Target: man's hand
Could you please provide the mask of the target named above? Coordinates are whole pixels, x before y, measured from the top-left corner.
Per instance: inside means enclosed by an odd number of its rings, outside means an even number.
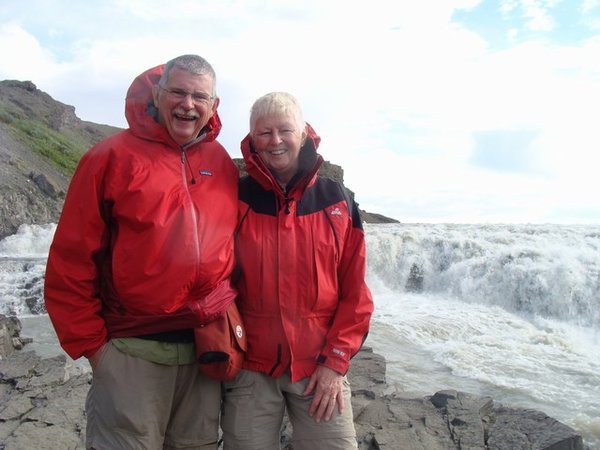
[[[337,404],[340,415],[345,407],[342,389],[343,385],[343,375],[327,367],[319,365],[311,377],[303,395],[308,395],[314,392],[314,396],[309,409],[309,414],[317,423],[323,418],[326,422],[330,420]]]

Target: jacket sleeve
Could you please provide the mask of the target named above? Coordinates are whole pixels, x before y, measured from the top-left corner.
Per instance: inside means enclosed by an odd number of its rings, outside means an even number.
[[[374,307],[372,296],[365,280],[366,270],[366,248],[364,234],[357,204],[351,198],[348,203],[352,223],[344,239],[340,263],[338,267],[338,275],[340,291],[339,304],[327,336],[326,344],[317,362],[345,375],[349,367],[350,360],[359,350],[367,336],[371,317]]]
[[[50,249],[46,268],[44,294],[46,308],[57,334],[60,343],[66,353],[74,359],[84,356],[88,357],[94,354],[107,340],[107,331],[101,315],[101,303],[98,292],[98,259],[105,251],[107,245],[108,227],[102,216],[102,193],[105,164],[98,155],[97,146],[84,155],[79,164],[71,181],[62,212]]]

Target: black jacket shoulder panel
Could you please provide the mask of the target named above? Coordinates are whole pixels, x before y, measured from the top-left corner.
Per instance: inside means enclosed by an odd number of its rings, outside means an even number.
[[[339,182],[334,179],[318,176],[315,183],[307,189],[297,205],[297,214],[298,216],[311,214],[324,209],[341,201],[347,201],[350,211],[352,208],[352,203],[346,190]]]
[[[277,216],[277,202],[274,192],[265,190],[250,176],[247,175],[240,178],[239,183],[239,191],[238,198],[247,204],[255,213],[273,216]]]
[[[299,216],[314,213],[341,201],[347,202],[349,212],[352,218],[352,225],[353,227],[362,229],[362,222],[359,211],[358,206],[354,200],[354,196],[343,184],[336,180],[329,178],[319,176],[313,186],[309,187],[299,202],[297,208],[297,215]]]
[[[358,228],[362,230],[363,230],[363,226],[362,219],[360,215],[359,206],[354,200],[354,198],[347,189],[344,188],[347,194],[351,199],[351,204],[350,202],[351,207],[352,221],[352,225],[354,228]]]
[[[320,211],[341,201],[345,201],[352,217],[352,226],[358,228],[362,228],[362,221],[360,217],[358,206],[354,201],[353,194],[338,181],[330,178],[318,176],[314,184],[307,188],[297,205],[296,214],[299,216],[313,214]],[[239,199],[249,205],[250,209],[256,213],[272,216],[276,216],[278,203],[274,192],[263,189],[261,185],[249,175],[240,178],[239,185]]]

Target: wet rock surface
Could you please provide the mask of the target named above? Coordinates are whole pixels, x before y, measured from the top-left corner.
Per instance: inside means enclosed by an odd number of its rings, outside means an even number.
[[[369,348],[364,348],[355,357],[348,375],[353,391],[352,405],[360,450],[418,450],[479,449],[498,450],[502,449],[571,450],[585,449],[580,435],[571,428],[539,411],[510,407],[496,403],[492,399],[452,390],[440,391],[430,396],[414,398],[392,390],[385,382],[386,360]],[[27,449],[84,449],[86,423],[84,406],[92,375],[79,369],[64,355],[44,359],[26,348],[21,350],[12,349],[0,355],[0,450]],[[18,342],[19,328],[13,320],[0,315],[0,342]],[[286,423],[282,435],[282,448],[292,450],[291,427]]]

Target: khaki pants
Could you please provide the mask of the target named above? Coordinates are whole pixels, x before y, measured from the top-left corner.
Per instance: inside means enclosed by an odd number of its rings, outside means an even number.
[[[201,374],[196,364],[170,366],[153,363],[121,352],[109,342],[96,368],[86,402],[87,424],[86,446],[97,450],[112,449],[193,449],[212,450],[217,448],[219,411],[221,398],[220,383]]]
[[[330,421],[315,422],[307,413],[313,396],[302,396],[308,382],[308,378],[292,384],[288,373],[276,378],[257,372],[243,370],[234,380],[223,383],[224,399],[221,422],[225,450],[279,450],[282,423],[286,407],[293,429],[293,450],[348,450],[357,448],[351,402],[351,390],[345,377],[344,390],[345,411],[341,416],[336,408]]]

